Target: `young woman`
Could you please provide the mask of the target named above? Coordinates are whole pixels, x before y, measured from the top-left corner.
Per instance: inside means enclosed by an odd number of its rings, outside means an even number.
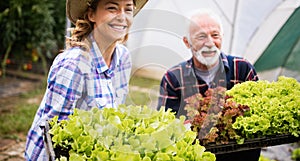
[[[72,36],[66,40],[66,49],[55,58],[49,72],[47,83],[47,88],[43,99],[38,109],[32,125],[28,133],[25,154],[26,160],[47,160],[47,154],[44,147],[43,136],[43,129],[39,127],[45,125],[46,121],[58,115],[59,120],[66,119],[73,112],[74,108],[78,108],[88,110],[94,107],[102,108],[107,107],[115,108],[120,104],[125,103],[125,97],[128,91],[128,86],[131,67],[131,59],[128,49],[122,43],[126,41],[129,28],[131,27],[134,16],[143,6],[148,0],[66,0],[66,12],[69,19],[75,26],[72,32]]]

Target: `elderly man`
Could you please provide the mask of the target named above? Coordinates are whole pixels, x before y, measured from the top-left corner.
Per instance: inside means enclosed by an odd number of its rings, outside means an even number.
[[[223,29],[220,17],[210,10],[206,9],[202,9],[194,12],[189,18],[186,31],[187,31],[186,36],[183,37],[183,41],[186,46],[192,53],[192,58],[177,65],[171,68],[166,72],[161,81],[160,96],[159,95],[158,108],[165,106],[166,108],[170,108],[179,115],[183,115],[186,113],[184,109],[186,104],[184,99],[197,93],[200,93],[204,95],[205,91],[209,88],[213,88],[217,86],[222,86],[231,89],[235,84],[247,81],[257,81],[258,77],[254,68],[248,61],[242,58],[227,55],[221,51],[221,48],[223,36]],[[256,149],[254,150],[250,150],[238,152],[219,155],[216,155],[218,161],[224,160],[229,161],[246,161],[259,161],[260,149]]]

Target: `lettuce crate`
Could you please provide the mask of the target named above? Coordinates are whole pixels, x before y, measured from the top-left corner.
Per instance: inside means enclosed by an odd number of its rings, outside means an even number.
[[[292,135],[286,134],[284,135],[274,135],[251,139],[246,139],[243,144],[237,144],[236,141],[231,141],[230,140],[228,144],[218,144],[210,143],[206,145],[204,145],[206,149],[206,151],[209,151],[215,154],[222,154],[240,151],[248,150],[266,147],[279,145],[284,144],[292,143],[300,141],[300,137],[296,137]],[[48,123],[43,127],[44,131],[44,143],[49,159],[49,161],[55,161],[55,159],[61,157],[59,156],[64,156],[68,157],[69,156],[68,151],[64,151],[63,149],[57,148],[53,148],[53,145],[51,140],[51,136],[48,132],[50,127]]]
[[[236,141],[229,141],[229,143],[227,144],[218,144],[210,143],[206,145],[205,146],[207,151],[209,151],[215,154],[223,154],[233,152],[248,150],[261,148],[266,147],[279,145],[284,144],[292,143],[300,141],[300,137],[296,137],[292,135],[288,134],[284,134],[282,135],[272,135],[259,138],[250,139],[246,139],[243,144],[237,144]]]

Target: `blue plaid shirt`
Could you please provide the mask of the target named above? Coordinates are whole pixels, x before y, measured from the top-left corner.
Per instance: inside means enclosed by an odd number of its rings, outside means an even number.
[[[78,47],[69,49],[58,55],[55,59],[50,69],[47,82],[47,88],[45,94],[35,117],[32,125],[28,133],[25,154],[26,160],[46,160],[46,153],[43,140],[43,129],[39,127],[45,124],[45,121],[50,119],[57,115],[59,116],[59,120],[66,119],[69,115],[73,113],[74,108],[78,108],[88,110],[94,107],[102,108],[105,107],[110,107],[115,108],[120,104],[125,103],[125,99],[128,92],[129,79],[132,65],[131,62],[131,58],[128,49],[119,43],[114,50],[113,57],[110,67],[107,66],[94,39],[91,40],[92,45],[89,53],[84,52]]]
[[[179,115],[180,115],[185,113],[184,108],[186,104],[184,99],[197,93],[204,94],[207,89],[212,85],[206,83],[201,77],[196,76],[192,59],[188,59],[190,60],[184,62],[169,69],[163,77],[161,82],[160,89],[160,94],[158,104],[158,110],[161,106],[165,106],[166,108],[170,108]],[[229,56],[222,53],[220,59],[221,59],[222,65],[220,69],[217,73],[212,84],[215,84],[215,86],[222,86],[231,89],[235,84],[244,82],[245,81],[255,81],[259,79],[254,68],[247,60],[239,57]]]

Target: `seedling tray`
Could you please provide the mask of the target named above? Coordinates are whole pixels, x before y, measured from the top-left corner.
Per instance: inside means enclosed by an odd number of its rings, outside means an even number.
[[[284,144],[292,143],[300,141],[300,137],[296,137],[292,135],[286,134],[282,135],[275,135],[267,136],[259,138],[249,139],[245,140],[243,144],[238,144],[233,140],[228,142],[230,143],[226,144],[220,144],[210,143],[206,145],[204,145],[206,149],[206,151],[209,151],[215,154],[222,154],[241,151],[255,149],[266,147],[279,145]],[[43,125],[44,133],[44,143],[49,159],[49,161],[55,161],[56,158],[59,158],[60,155],[69,157],[67,151],[57,148],[54,149],[52,143],[50,134],[48,133],[49,129],[49,124],[47,123],[44,127]]]
[[[243,144],[237,144],[236,141],[229,141],[229,143],[227,144],[216,144],[212,143],[205,145],[206,150],[211,152],[215,154],[223,154],[228,153],[241,151],[255,149],[266,147],[279,145],[284,144],[292,143],[300,141],[300,137],[296,137],[292,135],[286,134],[282,135],[272,135],[259,138],[249,139],[245,140]]]
[[[69,156],[69,154],[67,150],[60,148],[53,148],[53,144],[51,139],[51,135],[48,132],[50,128],[49,125],[48,121],[45,126],[42,126],[42,127],[44,130],[44,135],[43,133],[44,140],[44,144],[49,160],[50,161],[56,161],[54,160],[61,157],[59,156],[64,156],[68,158]]]

